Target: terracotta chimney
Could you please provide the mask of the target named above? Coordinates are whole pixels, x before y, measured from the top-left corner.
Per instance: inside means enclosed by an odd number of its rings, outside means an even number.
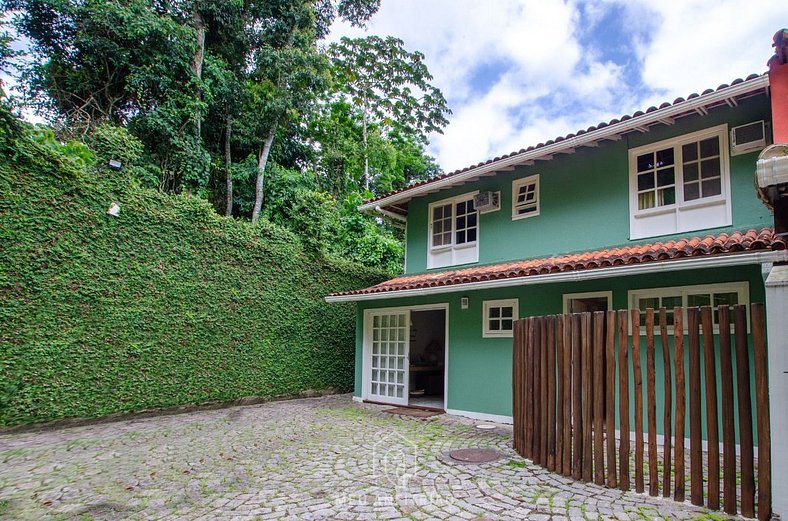
[[[768,62],[772,110],[772,123],[774,143],[781,144],[788,144],[788,29],[782,29],[773,36],[773,45],[775,53]]]
[[[760,198],[774,212],[774,223],[775,233],[788,239],[788,29],[783,29],[774,34],[773,43],[776,52],[768,62],[772,112],[773,144],[762,151],[756,164],[756,180]]]

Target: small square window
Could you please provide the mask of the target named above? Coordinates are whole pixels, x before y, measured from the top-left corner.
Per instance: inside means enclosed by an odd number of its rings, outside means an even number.
[[[514,325],[514,321],[519,318],[518,311],[518,299],[503,300],[485,301],[483,305],[483,337],[512,337]]]
[[[540,209],[539,184],[539,175],[535,175],[514,181],[512,185],[512,219],[515,220],[539,215]]]

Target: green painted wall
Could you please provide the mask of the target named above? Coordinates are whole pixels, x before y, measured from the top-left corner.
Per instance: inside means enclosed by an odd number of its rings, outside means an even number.
[[[449,325],[448,408],[459,410],[510,416],[512,412],[512,339],[482,338],[482,304],[485,299],[519,298],[519,317],[561,313],[563,309],[563,294],[612,290],[614,309],[628,308],[627,291],[637,289],[748,281],[751,302],[763,302],[765,297],[760,265],[751,266],[644,275],[580,282],[572,282],[486,290],[468,291],[424,297],[392,299],[360,303],[357,319],[356,370],[355,395],[361,397],[361,381],[363,313],[364,309],[443,303],[449,303]],[[663,392],[661,346],[657,338],[657,391],[658,431],[662,433],[662,414]],[[468,296],[470,300],[469,310],[460,309],[460,296]],[[641,339],[641,356],[644,365],[646,360],[645,337]],[[634,408],[634,390],[630,388],[630,405]],[[685,432],[689,433],[689,410]],[[720,375],[718,355],[717,375]],[[685,368],[688,372],[689,363],[685,361]],[[685,341],[685,351],[688,358],[688,349]],[[705,438],[705,415],[703,425]],[[754,380],[752,392],[754,397]]]
[[[671,126],[657,126],[645,135],[634,131],[616,142],[604,142],[595,148],[580,148],[573,154],[556,156],[553,160],[519,168],[457,187],[413,199],[409,204],[406,273],[426,272],[428,219],[427,210],[429,203],[475,190],[501,191],[502,210],[480,216],[479,241],[479,264],[495,263],[508,260],[532,258],[629,244],[628,168],[628,149],[726,123],[731,127],[761,119],[769,119],[769,101],[764,95],[742,101],[737,108],[713,108],[707,116],[687,116]],[[731,184],[733,225],[727,229],[736,230],[771,226],[773,221],[770,213],[757,198],[753,182],[757,152],[731,157]],[[541,207],[539,216],[513,221],[511,217],[512,180],[540,173]],[[685,237],[704,232],[686,232],[677,236]],[[653,239],[639,239],[636,243],[648,243]]]

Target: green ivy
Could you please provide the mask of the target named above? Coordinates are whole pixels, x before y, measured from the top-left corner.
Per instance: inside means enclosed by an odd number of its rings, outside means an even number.
[[[251,396],[291,395],[305,390],[351,389],[353,380],[355,310],[351,304],[325,304],[325,294],[374,284],[386,277],[384,273],[306,251],[292,233],[265,221],[255,226],[216,215],[208,203],[195,197],[168,195],[146,188],[131,174],[84,166],[92,159],[79,145],[57,145],[45,130],[19,129],[3,124],[0,135],[0,425],[6,426],[71,417],[98,417],[112,413],[193,404]],[[118,217],[107,216],[107,208],[115,201],[122,207]]]

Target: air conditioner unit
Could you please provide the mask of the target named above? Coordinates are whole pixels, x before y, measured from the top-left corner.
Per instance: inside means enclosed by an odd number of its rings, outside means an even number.
[[[482,192],[474,196],[474,208],[481,214],[500,210],[500,192],[491,192]]]
[[[765,148],[768,144],[770,131],[769,124],[762,120],[748,124],[735,127],[731,130],[731,148],[732,156]]]

